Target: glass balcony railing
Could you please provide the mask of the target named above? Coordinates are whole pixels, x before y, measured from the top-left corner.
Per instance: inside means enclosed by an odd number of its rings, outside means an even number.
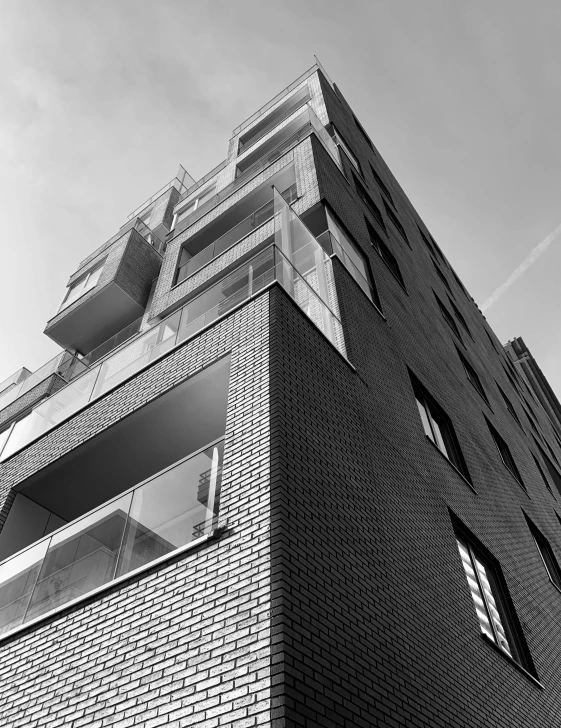
[[[220,191],[178,224],[173,231],[173,235],[177,234],[191,225],[201,218],[217,205],[228,197],[236,190],[247,182],[253,176],[267,167],[298,143],[314,132],[332,158],[336,165],[341,169],[341,164],[338,152],[337,146],[318,118],[311,106],[307,104],[304,110],[300,112],[296,118],[299,120],[298,129],[295,133],[279,142],[275,147],[265,153],[250,166],[244,169],[242,173],[231,183]]]
[[[217,525],[224,440],[220,440],[190,456],[60,529],[17,554],[0,563],[0,635],[11,631],[172,553],[213,530]]]
[[[335,254],[339,258],[351,275],[371,301],[375,300],[370,283],[348,254],[332,232],[328,230],[318,236],[317,240],[329,255]]]
[[[70,417],[89,403],[106,393],[166,353],[262,290],[274,281],[279,283],[341,353],[346,356],[345,344],[338,309],[330,257],[292,210],[279,193],[274,190],[274,231],[266,248],[185,304],[154,327],[125,344],[34,408],[27,416],[14,424],[8,434],[0,433],[0,461],[4,460]]]
[[[253,233],[260,227],[273,218],[274,214],[274,203],[271,199],[236,225],[198,253],[181,264],[178,268],[176,285],[182,282],[248,236]],[[294,184],[282,193],[283,198],[291,205],[297,198],[297,188]]]
[[[55,374],[67,383],[83,372],[87,367],[83,362],[74,355],[66,351],[63,351],[38,369],[21,382],[0,395],[0,411],[14,402],[50,376]]]

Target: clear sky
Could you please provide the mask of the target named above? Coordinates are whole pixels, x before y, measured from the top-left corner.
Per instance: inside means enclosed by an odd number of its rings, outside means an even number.
[[[2,214],[0,380],[23,365],[34,370],[60,350],[41,331],[57,310],[68,278],[80,260],[112,236],[133,209],[174,176],[180,162],[197,179],[225,157],[231,130],[313,64],[315,53],[344,94],[475,300],[482,305],[543,239],[561,224],[561,155],[561,3],[547,0],[423,0],[286,0],[277,3],[254,0],[3,0],[0,33],[0,195]],[[557,392],[561,395],[561,328],[558,323],[561,294],[561,237],[555,238],[521,277],[485,312],[501,341],[522,335]]]

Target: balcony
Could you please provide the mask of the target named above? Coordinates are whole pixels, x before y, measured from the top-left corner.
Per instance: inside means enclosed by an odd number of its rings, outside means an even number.
[[[269,139],[264,141],[252,152],[238,161],[237,176],[235,180],[199,207],[175,227],[171,234],[176,235],[196,222],[246,183],[254,176],[266,168],[311,134],[314,133],[330,155],[337,166],[341,169],[341,165],[337,146],[326,130],[309,104],[306,104],[305,108],[290,122]]]
[[[126,343],[32,410],[27,417],[14,424],[9,431],[0,432],[0,462],[6,459],[69,418],[91,402],[104,395],[213,323],[272,284],[277,281],[342,355],[346,355],[342,326],[340,320],[330,257],[276,190],[274,196],[274,218],[270,221],[271,235],[254,256],[179,308],[151,329]]]
[[[0,634],[4,634],[73,602],[170,555],[213,530],[217,523],[221,476],[223,444],[221,440],[192,454],[78,519],[66,525],[0,564]]]
[[[138,218],[134,224],[108,247],[101,249],[101,254],[106,251],[106,258],[97,257],[84,267],[84,271],[73,278],[66,298],[59,312],[47,325],[45,333],[63,348],[74,349],[82,353],[91,351],[123,328],[142,316],[146,306],[153,281],[158,275],[162,262],[163,243]]]
[[[78,376],[87,368],[84,363],[71,353],[63,351],[33,373],[28,372],[26,377],[18,383],[4,389],[0,394],[0,426],[37,402],[61,388]]]

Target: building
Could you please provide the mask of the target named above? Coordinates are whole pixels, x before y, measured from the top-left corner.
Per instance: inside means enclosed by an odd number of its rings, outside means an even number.
[[[226,160],[196,183],[184,171],[131,214],[118,233],[78,265],[61,306],[44,329],[62,352],[35,373],[22,369],[0,385],[0,722],[4,726],[128,727],[451,726],[558,727],[561,710],[561,446],[550,412],[502,347],[339,90],[318,63],[233,131]]]

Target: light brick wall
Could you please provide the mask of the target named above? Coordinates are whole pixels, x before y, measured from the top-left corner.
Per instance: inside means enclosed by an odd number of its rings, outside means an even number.
[[[265,293],[72,418],[0,466],[0,509],[15,485],[223,355],[232,355],[220,517],[227,519],[228,529],[222,536],[65,611],[0,644],[0,725],[8,727],[44,728],[92,726],[193,726],[200,728],[270,725],[269,444],[268,292]]]

